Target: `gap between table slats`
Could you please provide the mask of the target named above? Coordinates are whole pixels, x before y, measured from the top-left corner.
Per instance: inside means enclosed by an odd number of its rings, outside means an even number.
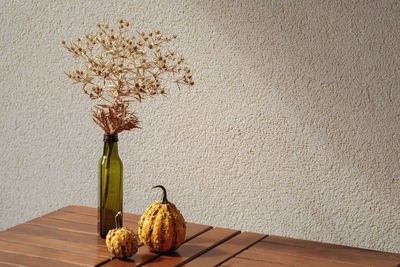
[[[167,266],[180,266],[188,262],[192,259],[197,257],[218,245],[240,233],[234,230],[221,228],[213,228],[182,244],[178,249],[170,254],[155,254],[152,259],[149,257],[147,261],[134,261],[135,265],[133,266],[156,266],[160,267]],[[122,266],[123,262],[117,259],[114,260],[105,264],[105,266]]]
[[[140,246],[138,251],[135,255],[129,258],[124,260],[114,259],[111,261],[105,263],[105,266],[140,266],[146,263],[150,262],[159,256],[159,254],[151,252],[144,246]],[[213,228],[210,226],[189,223],[187,229],[186,239],[182,245],[183,246],[187,243],[212,230]]]
[[[267,235],[263,234],[248,232],[242,232],[223,243],[219,245],[200,256],[187,263],[185,266],[191,267],[214,266],[218,265],[226,261],[267,237]]]

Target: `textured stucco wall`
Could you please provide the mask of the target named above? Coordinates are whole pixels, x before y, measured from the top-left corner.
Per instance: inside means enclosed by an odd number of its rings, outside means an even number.
[[[169,197],[181,210],[187,220],[212,225],[395,252],[400,252],[400,18],[400,1],[394,1],[66,1],[1,1],[0,18],[1,77],[0,82],[0,174],[0,230],[69,204],[96,206],[97,190],[97,161],[102,152],[102,132],[89,118],[90,102],[66,78],[62,72],[73,69],[74,61],[59,44],[62,39],[70,40],[94,29],[97,22],[116,22],[117,18],[134,19],[139,30],[157,30],[180,35],[176,45],[192,67],[196,85],[189,90],[171,90],[169,98],[157,97],[135,107],[144,128],[120,135],[120,155],[124,163],[124,211],[142,213],[147,205],[160,197],[160,191],[149,190],[152,185],[163,184],[169,191]]]

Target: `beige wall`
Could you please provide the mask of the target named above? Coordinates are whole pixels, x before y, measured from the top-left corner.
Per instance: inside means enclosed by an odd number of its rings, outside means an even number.
[[[73,60],[60,45],[60,40],[76,38],[94,29],[97,22],[116,22],[117,18],[134,19],[138,30],[156,30],[179,35],[177,46],[192,67],[196,85],[189,90],[171,90],[169,97],[150,99],[136,107],[143,129],[120,134],[120,154],[124,164],[124,211],[142,213],[147,205],[160,197],[160,192],[149,189],[152,185],[163,184],[169,191],[169,197],[181,210],[187,220],[212,225],[395,252],[400,253],[400,106],[400,1],[394,1],[65,1],[1,1],[0,18],[1,22],[0,137],[0,216],[0,228],[4,229],[69,204],[96,206],[97,183],[96,166],[102,151],[102,131],[92,123],[88,113],[90,102],[66,78],[62,72],[73,69]]]

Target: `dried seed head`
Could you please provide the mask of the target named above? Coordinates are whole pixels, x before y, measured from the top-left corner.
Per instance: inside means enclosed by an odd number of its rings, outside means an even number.
[[[121,19],[119,23],[119,33],[114,35],[114,30],[107,24],[97,26],[101,29],[94,33],[85,35],[85,43],[79,37],[76,43],[67,44],[65,40],[61,42],[67,50],[77,58],[84,61],[84,70],[75,70],[71,73],[66,73],[67,77],[82,85],[82,91],[92,99],[98,101],[99,105],[95,105],[92,115],[94,121],[108,134],[116,133],[138,127],[139,120],[128,108],[131,103],[136,100],[140,102],[146,97],[166,93],[165,86],[170,81],[174,83],[179,87],[183,85],[193,85],[192,76],[183,61],[183,58],[175,59],[175,53],[169,51],[165,44],[177,37],[173,34],[171,38],[163,38],[160,31],[150,32],[139,32],[127,37],[127,30],[122,31],[123,27],[128,27],[129,23]]]

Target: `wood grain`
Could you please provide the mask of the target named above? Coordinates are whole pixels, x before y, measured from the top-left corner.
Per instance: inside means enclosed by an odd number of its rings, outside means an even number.
[[[276,254],[273,252],[266,252],[266,259],[263,260],[238,256],[231,259],[224,263],[220,266],[283,266],[296,266],[319,267],[323,266],[326,267],[339,267],[365,267],[366,265],[355,264],[325,259],[306,258],[301,256],[297,256]]]
[[[67,206],[63,208],[59,209],[59,211],[69,212],[76,213],[84,214],[93,216],[97,216],[97,208],[84,206],[70,205],[72,206]]]
[[[229,239],[238,234],[239,232],[234,230],[222,228],[214,228],[204,233],[185,243],[174,252],[170,254],[165,254],[158,257],[153,260],[145,265],[149,267],[153,266],[157,266],[161,267],[166,266],[181,266],[186,263],[199,256]]]
[[[93,207],[83,206],[74,205],[70,205],[59,209],[59,211],[69,212],[83,214],[94,216],[97,216],[97,208]]]
[[[268,261],[263,261],[245,258],[241,258],[235,257],[220,265],[218,266],[225,267],[288,267],[301,266],[299,265],[291,265],[280,263],[276,263]]]
[[[29,245],[33,245],[52,248],[69,251],[83,253],[83,254],[99,256],[104,257],[109,259],[113,258],[113,256],[106,247],[79,243],[56,239],[49,238],[41,236],[32,235],[20,233],[9,231],[0,232],[0,240],[6,241],[10,241]]]
[[[97,216],[97,208],[82,206],[69,206],[59,209],[59,211],[69,212],[87,215],[94,216],[98,217]],[[125,219],[129,221],[138,222],[140,218],[140,216],[141,215],[124,212],[123,215],[124,219]]]
[[[0,251],[0,261],[4,262],[5,263],[14,264],[18,266],[24,266],[41,267],[45,266],[58,267],[73,267],[84,266],[81,264],[77,264],[69,263],[62,261],[47,259],[36,257],[20,254],[11,253],[2,251]]]
[[[103,257],[88,255],[62,250],[55,249],[44,247],[28,245],[18,243],[10,242],[0,241],[0,251],[39,257],[42,258],[62,261],[70,263],[77,264],[95,265],[100,264],[108,260]]]
[[[246,249],[257,242],[265,238],[267,235],[255,233],[247,232],[243,232],[233,237],[227,241],[191,261],[184,266],[192,267],[213,266],[220,264],[225,261],[237,254]]]
[[[3,262],[0,260],[0,267],[11,267],[20,266],[16,264],[14,264]]]
[[[369,251],[367,252],[360,249],[348,248],[348,247],[329,244],[303,240],[274,236],[270,236],[239,254],[238,257],[262,261],[273,261],[274,263],[289,264],[293,264],[297,261],[302,260],[308,264],[315,262],[317,266],[322,264],[328,266],[362,265],[377,266],[396,266],[400,261],[400,255],[380,252]]]
[[[343,265],[337,262],[332,265],[326,262],[315,261],[311,260],[305,260],[301,259],[292,261],[284,262],[280,261],[276,261],[273,259],[266,261],[251,259],[249,258],[235,257],[219,266],[224,267],[296,267],[304,266],[311,267],[361,267],[361,265]]]
[[[55,211],[44,215],[43,217],[47,217],[52,218],[81,223],[84,223],[93,225],[97,225],[97,216],[93,216],[84,214],[80,214],[76,213],[59,211]]]
[[[213,228],[210,226],[200,224],[190,223],[186,223],[186,234],[184,243],[185,242],[186,242],[205,232]]]
[[[79,232],[96,235],[98,235],[97,230],[97,225],[93,224],[88,224],[84,223],[74,222],[63,220],[46,217],[41,217],[33,219],[27,222],[28,224],[39,225],[55,228],[57,229],[70,231]]]
[[[96,235],[82,233],[67,231],[37,225],[25,224],[21,224],[16,226],[9,229],[11,231],[46,237],[63,240],[74,242],[100,246],[106,246],[105,241]]]
[[[285,246],[298,247],[306,248],[314,251],[321,250],[326,250],[334,253],[343,257],[347,255],[357,256],[362,257],[383,258],[395,261],[400,261],[400,254],[391,253],[372,250],[358,248],[340,245],[331,244],[299,239],[285,237],[275,236],[272,235],[262,241],[269,243]]]

